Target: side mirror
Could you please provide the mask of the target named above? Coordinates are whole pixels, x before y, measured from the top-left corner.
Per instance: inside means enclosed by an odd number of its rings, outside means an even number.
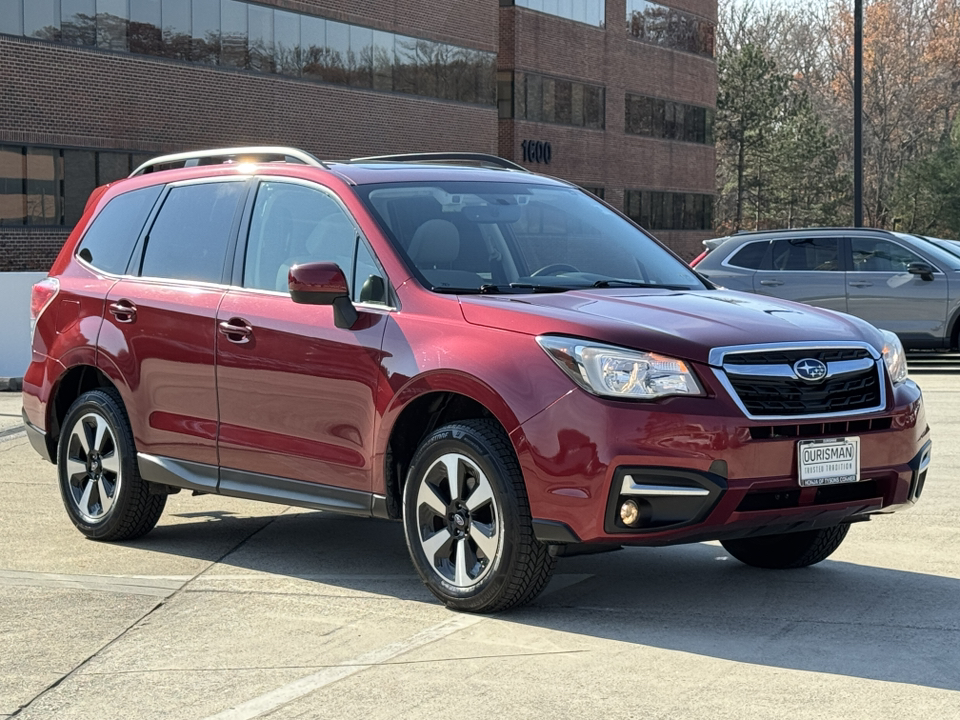
[[[919,262],[913,262],[908,265],[908,273],[920,276],[923,281],[932,281],[933,279],[934,268],[927,263]]]
[[[292,300],[297,304],[333,305],[335,323],[338,328],[349,329],[357,323],[358,314],[350,299],[347,281],[341,268],[336,263],[306,263],[292,266],[288,275],[288,285]]]

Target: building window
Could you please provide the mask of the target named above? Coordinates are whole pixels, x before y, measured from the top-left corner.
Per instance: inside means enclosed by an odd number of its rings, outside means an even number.
[[[698,16],[647,0],[626,0],[626,23],[628,33],[638,40],[667,48],[713,57],[715,42],[715,24]]]
[[[650,230],[712,230],[714,196],[705,194],[665,192],[645,190],[625,190],[625,214],[643,227]]]
[[[26,36],[53,42],[161,57],[182,61],[346,85],[368,89],[411,94],[489,106],[496,105],[496,54],[341,22],[237,0],[0,0],[0,33]]]
[[[605,23],[605,0],[500,0],[500,7],[516,6],[564,18],[596,27],[603,27]]]
[[[125,152],[100,151],[5,145],[0,147],[0,226],[74,226],[80,218],[90,193],[98,186],[126,177],[137,165],[152,156]]]
[[[605,199],[605,188],[598,186],[591,186],[581,185],[580,187],[584,190],[594,195],[600,199]]]
[[[625,98],[625,132],[629,134],[710,145],[714,145],[714,127],[715,113],[713,109],[643,96],[628,94]]]
[[[603,129],[605,125],[605,112],[604,107],[605,91],[604,87],[530,73],[502,71],[498,73],[498,95],[499,117],[578,126],[593,129]]]

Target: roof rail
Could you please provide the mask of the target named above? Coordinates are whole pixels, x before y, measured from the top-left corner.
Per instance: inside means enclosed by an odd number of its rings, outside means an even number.
[[[188,167],[236,162],[293,162],[318,167],[326,167],[323,162],[307,152],[293,148],[274,146],[252,146],[248,147],[222,148],[173,154],[156,157],[142,164],[131,173],[130,177],[173,167]]]
[[[426,153],[410,153],[354,158],[348,162],[353,163],[376,162],[399,162],[477,165],[481,167],[493,167],[513,171],[530,172],[527,168],[511,161],[491,154],[468,152],[430,152]]]

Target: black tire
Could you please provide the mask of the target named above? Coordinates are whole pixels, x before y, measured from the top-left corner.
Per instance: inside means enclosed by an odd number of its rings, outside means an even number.
[[[151,493],[149,483],[140,477],[134,440],[125,409],[118,393],[112,389],[98,389],[84,393],[71,406],[63,423],[58,445],[57,466],[60,491],[68,515],[80,532],[88,538],[103,541],[129,540],[144,535],[154,527],[161,516],[167,495]],[[95,439],[99,432],[102,439],[98,446]]]
[[[528,500],[522,475],[510,441],[497,423],[490,420],[466,420],[439,428],[423,440],[412,460],[403,493],[403,521],[408,548],[415,568],[428,589],[449,608],[461,611],[491,613],[529,602],[541,592],[549,581],[555,562],[547,547],[534,537]],[[453,498],[446,469],[455,465],[461,491]],[[449,543],[449,551],[442,545],[429,544],[432,539],[436,543]],[[462,568],[456,561],[465,557]],[[459,513],[462,523],[455,522]]]
[[[808,531],[743,539],[721,541],[722,545],[731,556],[748,565],[768,569],[792,569],[806,567],[820,562],[830,556],[840,545],[848,533],[849,523],[832,527]]]

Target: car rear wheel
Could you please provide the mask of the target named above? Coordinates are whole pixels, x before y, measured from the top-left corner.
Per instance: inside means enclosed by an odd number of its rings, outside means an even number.
[[[845,524],[833,527],[800,532],[743,539],[721,541],[722,545],[731,556],[744,563],[756,567],[770,569],[790,569],[806,567],[820,562],[830,556],[840,545],[848,533],[849,525]]]
[[[58,448],[58,479],[64,505],[75,526],[88,538],[105,541],[127,540],[144,535],[155,526],[164,508],[166,495],[150,493],[149,484],[140,477],[132,433],[119,395],[114,390],[98,389],[83,394],[71,406],[64,421]]]
[[[404,529],[413,564],[429,590],[451,609],[484,613],[499,611],[532,600],[546,586],[556,561],[533,535],[529,505],[520,469],[508,438],[495,422],[488,420],[468,420],[438,428],[422,442],[412,461],[404,491],[403,504]]]

